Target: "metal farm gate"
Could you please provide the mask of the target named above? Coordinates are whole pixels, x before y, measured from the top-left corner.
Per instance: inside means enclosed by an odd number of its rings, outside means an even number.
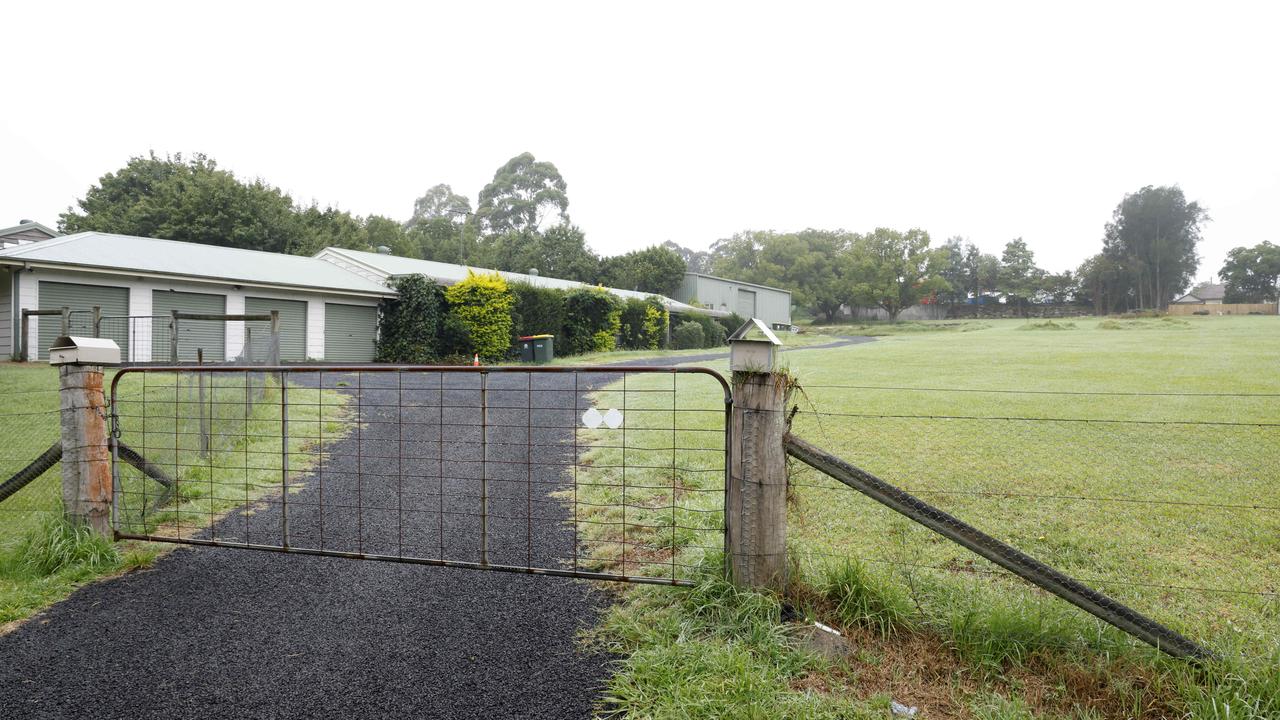
[[[659,584],[690,584],[685,550],[724,551],[726,459],[730,438],[730,389],[722,376],[702,368],[345,366],[261,367],[172,366],[123,368],[112,381],[113,525],[119,538]],[[170,487],[159,486],[118,454],[121,447],[147,459],[150,477],[171,477]]]

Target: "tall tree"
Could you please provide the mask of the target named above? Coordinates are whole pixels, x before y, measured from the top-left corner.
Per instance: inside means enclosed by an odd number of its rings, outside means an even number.
[[[834,321],[841,307],[851,300],[847,276],[848,248],[854,234],[841,230],[832,231],[808,229],[795,233],[778,233],[771,231],[745,231],[713,244],[711,254],[713,273],[723,276],[791,290],[793,302],[826,317],[829,322]]]
[[[1074,273],[1070,269],[1060,273],[1046,273],[1042,279],[1040,289],[1048,301],[1059,304],[1068,303],[1075,299],[1078,291],[1079,283]]]
[[[1022,238],[1017,238],[1007,243],[1001,257],[999,276],[999,288],[1016,299],[1019,307],[1024,313],[1027,304],[1039,291],[1046,273],[1036,266],[1033,253]]]
[[[912,229],[904,233],[886,228],[878,228],[871,233],[856,238],[852,243],[850,273],[852,298],[855,302],[884,309],[894,322],[902,311],[918,303],[923,298],[948,288],[947,283],[939,274],[939,255],[930,248],[929,233],[919,229]]]
[[[1188,202],[1178,186],[1147,187],[1125,197],[1114,211],[1112,220],[1105,228],[1104,251],[1114,262],[1125,267],[1136,296],[1137,306],[1165,309],[1171,299],[1183,293],[1189,285],[1199,263],[1196,246],[1201,237],[1201,225],[1209,220],[1207,213],[1197,202]]]
[[[972,280],[976,274],[976,268],[971,268],[970,263],[978,258],[978,250],[970,243],[966,246],[964,237],[954,236],[946,241],[938,250],[941,277],[947,281],[949,288],[940,298],[948,303],[963,303],[976,283]],[[972,257],[968,251],[973,250]]]
[[[1076,271],[1078,300],[1092,304],[1095,315],[1103,315],[1127,307],[1129,289],[1127,285],[1124,269],[1104,253],[1099,253],[1085,260]]]
[[[487,264],[496,269],[524,273],[534,268],[541,276],[591,283],[595,282],[599,271],[599,258],[587,245],[583,231],[575,226],[560,223],[544,232],[529,230],[518,232],[512,231],[492,239],[482,250],[486,255]]]
[[[417,256],[430,260],[447,263],[483,265],[488,261],[480,257],[477,240],[477,235],[474,223],[460,222],[448,217],[439,217],[418,222],[406,231],[406,239],[418,248]]]
[[[707,251],[699,251],[684,247],[670,240],[662,242],[662,246],[679,254],[686,264],[687,271],[704,274],[712,273],[711,260],[711,253]]]
[[[599,281],[606,286],[666,295],[673,295],[683,281],[686,263],[678,253],[665,246],[655,246],[601,259]]]
[[[1225,303],[1250,303],[1275,302],[1280,296],[1280,247],[1267,241],[1251,247],[1236,247],[1229,251],[1227,258],[1218,274],[1225,286]]]
[[[295,252],[306,245],[306,229],[289,195],[256,179],[253,183],[240,182],[232,173],[218,168],[215,161],[200,153],[186,161],[180,153],[162,158],[153,153],[132,158],[118,172],[105,174],[78,202],[79,210],[70,208],[60,216],[59,227],[63,232],[98,231],[276,252]]]
[[[412,228],[422,223],[434,220],[445,219],[454,222],[463,222],[472,210],[469,198],[455,193],[450,185],[441,183],[429,188],[424,195],[415,200],[413,214],[405,224],[405,228]]]
[[[568,224],[567,209],[568,205],[567,186],[554,164],[544,161],[537,161],[531,153],[525,152],[511,159],[496,171],[493,179],[480,193],[477,215],[484,229],[493,234],[517,232],[537,231],[549,213],[558,212],[561,218],[561,224]]]

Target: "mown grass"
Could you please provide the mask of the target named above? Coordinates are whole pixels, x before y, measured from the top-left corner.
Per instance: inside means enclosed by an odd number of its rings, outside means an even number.
[[[178,481],[172,494],[130,466],[119,469],[123,492],[119,509],[122,528],[140,534],[157,531],[186,536],[202,531],[230,510],[281,489],[279,386],[270,380],[255,385],[253,403],[245,404],[245,384],[240,377],[209,380],[206,397],[212,442],[209,453],[200,452],[198,396],[193,376],[149,375],[144,389],[139,375],[131,375],[121,382],[122,439]],[[23,619],[64,597],[84,582],[149,565],[167,546],[140,542],[110,543],[64,521],[61,515],[59,466],[54,467],[0,506],[7,521],[0,530],[0,624]],[[5,444],[6,476],[21,467],[58,437],[56,371],[44,365],[0,365],[0,387],[11,391],[10,398],[21,398],[24,424],[11,427]],[[344,429],[346,397],[337,392],[290,386],[290,478],[306,472],[323,454],[316,438],[337,439]]]
[[[1022,333],[1023,321],[987,321],[972,331],[913,331],[868,345],[787,355],[790,370],[804,387],[795,432],[1213,647],[1221,659],[1202,669],[1162,658],[1101,622],[998,572],[996,568],[813,472],[794,473],[790,516],[794,601],[826,623],[858,633],[873,648],[905,637],[955,661],[932,685],[949,688],[928,707],[933,717],[1279,717],[1280,559],[1280,428],[1265,426],[1280,420],[1280,387],[1280,325],[1272,318],[1195,318],[1174,322],[1139,317],[1114,330],[1083,318],[1072,332]],[[642,496],[627,521],[660,529],[631,528],[630,536],[653,546],[648,556],[628,557],[629,571],[666,572],[707,566],[719,524],[681,533],[695,509],[715,513],[717,499],[711,491],[721,478],[663,470],[627,472],[631,485],[676,485],[681,504],[662,510],[671,493]],[[682,683],[681,656],[671,656],[666,675],[636,674],[626,664],[614,684],[643,683],[648,690],[617,696],[611,708],[656,717],[650,698],[662,695],[664,683]],[[621,562],[621,513],[604,509],[613,525],[583,525],[600,540],[600,562]],[[670,414],[629,413],[629,439],[670,434]],[[789,698],[812,669],[778,664],[770,687]],[[620,444],[601,434],[583,461],[603,467],[621,463]],[[613,610],[643,626],[654,591],[642,591]],[[717,403],[718,389],[693,385],[676,393],[683,408]],[[622,500],[617,477],[601,471],[607,481],[586,492],[603,506]],[[824,688],[866,700],[885,690],[852,679]],[[1177,394],[1171,396],[1012,394],[992,390]],[[714,433],[679,433],[675,445],[716,447]],[[631,378],[625,407],[642,406],[645,380]],[[598,396],[598,406],[623,406],[615,385]],[[745,714],[765,699],[729,698]],[[1211,397],[1186,393],[1254,393],[1258,397]],[[686,617],[678,602],[664,611]],[[707,651],[726,651],[709,637]]]

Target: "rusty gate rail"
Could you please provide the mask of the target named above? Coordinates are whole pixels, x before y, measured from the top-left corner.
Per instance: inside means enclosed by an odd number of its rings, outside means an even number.
[[[723,376],[707,368],[371,365],[225,366],[170,365],[122,368],[111,383],[114,533],[120,538],[501,571],[673,585],[690,584],[688,569],[676,557],[711,528],[724,534],[731,391]],[[172,480],[172,487],[159,494],[118,451],[127,444]]]

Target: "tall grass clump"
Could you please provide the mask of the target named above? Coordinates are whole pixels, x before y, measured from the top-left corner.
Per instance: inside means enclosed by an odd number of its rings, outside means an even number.
[[[882,637],[887,637],[897,631],[915,627],[912,618],[914,606],[905,590],[868,571],[865,564],[854,558],[826,570],[818,581],[820,594],[833,605],[835,613],[841,622],[849,626],[862,625],[872,626]]]
[[[50,576],[66,568],[77,567],[97,570],[112,569],[120,563],[120,555],[113,541],[96,534],[87,525],[75,523],[59,515],[45,520],[28,532],[14,548],[13,561],[18,567],[36,576]]]

